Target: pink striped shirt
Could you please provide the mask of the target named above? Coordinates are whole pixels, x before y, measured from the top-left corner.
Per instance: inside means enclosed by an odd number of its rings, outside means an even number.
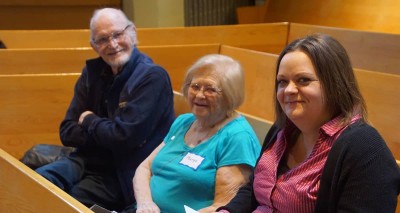
[[[255,196],[260,205],[257,208],[253,213],[282,212],[294,212],[298,213],[313,212],[315,207],[316,200],[319,187],[319,181],[329,152],[334,142],[341,133],[347,126],[339,126],[340,117],[338,117],[323,125],[320,129],[319,137],[310,155],[300,164],[277,177],[278,167],[280,161],[286,149],[287,141],[284,133],[290,128],[280,131],[277,136],[276,142],[263,153],[259,162],[255,170],[255,177],[253,185]],[[360,116],[356,116],[352,119],[351,123],[355,122]]]

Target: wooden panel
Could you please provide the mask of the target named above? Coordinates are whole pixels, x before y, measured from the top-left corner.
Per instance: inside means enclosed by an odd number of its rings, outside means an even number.
[[[240,112],[246,119],[250,124],[255,132],[260,143],[262,145],[264,141],[265,137],[273,123],[272,121],[269,121],[246,113]]]
[[[171,79],[173,89],[177,91],[181,91],[185,75],[188,68],[196,61],[201,57],[207,54],[219,54],[220,44],[205,44],[203,45],[176,45],[154,46],[139,47],[140,50],[151,57],[155,63],[160,65],[166,69]]]
[[[0,212],[37,212],[46,213],[63,212],[67,213],[80,212],[93,212],[76,200],[51,183],[7,153],[0,148]]]
[[[250,6],[240,7],[236,8],[236,12],[239,25],[240,24],[246,24],[263,23],[265,18],[265,14],[267,9],[266,6],[262,5],[263,6]]]
[[[338,40],[346,49],[354,67],[363,69],[383,72],[395,74],[400,74],[400,34],[378,33],[363,31],[321,26],[292,23],[291,22],[288,39],[288,43],[297,38],[303,37],[310,34],[319,33],[329,34]]]
[[[399,11],[400,5],[400,1],[396,0],[382,0],[378,1],[350,0],[343,1],[331,0],[319,1],[321,0],[304,0],[300,1],[296,0],[270,0],[267,9],[264,22],[291,22],[309,24],[356,29],[379,32],[396,33],[400,33],[400,15]]]
[[[182,114],[189,113],[191,112],[190,108],[186,100],[186,99],[181,92],[175,91],[174,92],[174,105],[175,115],[178,116]]]
[[[90,19],[95,9],[106,7],[112,7],[121,8],[121,0],[87,0],[89,1],[71,0],[56,1],[48,0],[5,0],[0,2],[0,29],[88,29]]]
[[[39,143],[54,144],[61,144],[59,139],[58,130],[60,123],[63,119],[68,106],[72,98],[74,86],[79,74],[64,75],[50,74],[44,74],[42,75],[25,75],[21,76],[15,75],[6,76],[4,75],[0,76],[0,92],[3,96],[0,100],[0,135],[0,147],[18,159],[22,157],[25,152],[34,145]]]
[[[85,60],[97,57],[97,54],[90,48],[71,48],[69,49],[28,49],[0,50],[0,74],[27,74],[50,73],[80,73],[85,64]]]
[[[3,42],[7,48],[12,48],[10,49],[19,48],[69,48],[86,47],[90,48],[90,31],[87,29],[81,29],[79,30],[0,30],[0,38]]]
[[[274,91],[275,73],[276,61],[278,56],[276,55],[260,52],[238,48],[222,45],[220,53],[231,57],[239,61],[244,69],[245,77],[245,101],[239,109],[239,111],[259,117],[266,120],[273,121],[274,119]]]
[[[400,76],[382,73],[356,69],[355,71],[358,83],[359,83],[360,89],[366,101],[369,117],[369,119],[374,127],[378,130],[385,140],[396,159],[400,160],[400,133],[398,125],[400,118],[400,110],[399,112],[400,100],[397,94],[400,89]]]
[[[90,48],[65,48],[63,49],[12,49],[0,50],[0,74],[34,74],[57,73],[81,73],[87,59],[98,57],[97,53]],[[219,44],[204,44],[202,45],[177,45],[155,46],[142,46],[138,47],[142,52],[148,54],[156,63],[161,65],[170,73],[175,85],[174,89],[179,91],[187,68],[199,58],[205,54],[218,53],[220,46]]]
[[[87,29],[89,26],[89,22],[95,8],[85,6],[79,7],[68,7],[48,6],[44,7],[32,6],[21,6],[23,7],[15,6],[4,6],[0,8],[0,29],[7,30],[24,30],[47,29]]]

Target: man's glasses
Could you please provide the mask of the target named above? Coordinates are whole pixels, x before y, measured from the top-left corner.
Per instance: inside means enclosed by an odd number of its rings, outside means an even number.
[[[219,88],[215,86],[209,85],[201,85],[196,83],[192,83],[190,84],[189,85],[189,92],[195,95],[200,91],[202,90],[203,94],[206,96],[214,96],[218,94],[222,93],[222,89]]]
[[[124,29],[120,31],[112,32],[109,36],[105,36],[97,39],[92,41],[92,42],[98,46],[104,46],[109,43],[110,40],[121,41],[122,37],[123,38],[125,31],[132,25],[128,24]]]

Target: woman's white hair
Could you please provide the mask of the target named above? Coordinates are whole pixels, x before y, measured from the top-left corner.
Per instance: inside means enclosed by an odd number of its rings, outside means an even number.
[[[231,113],[232,111],[236,109],[243,103],[245,95],[244,88],[244,74],[241,66],[239,62],[231,58],[231,57],[219,54],[210,54],[204,56],[194,63],[188,70],[185,77],[183,86],[182,91],[186,98],[188,94],[188,89],[194,75],[199,72],[206,71],[210,72],[218,78],[226,106],[227,113]]]

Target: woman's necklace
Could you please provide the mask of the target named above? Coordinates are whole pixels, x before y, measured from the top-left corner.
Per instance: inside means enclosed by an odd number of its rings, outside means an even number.
[[[196,136],[197,142],[196,146],[197,145],[204,141],[211,136],[210,135],[210,134],[213,129],[214,129],[215,125],[211,126],[205,133],[201,134],[198,133],[201,128],[202,130],[202,128],[198,122],[196,122],[198,131],[195,130],[195,131],[197,135]]]

